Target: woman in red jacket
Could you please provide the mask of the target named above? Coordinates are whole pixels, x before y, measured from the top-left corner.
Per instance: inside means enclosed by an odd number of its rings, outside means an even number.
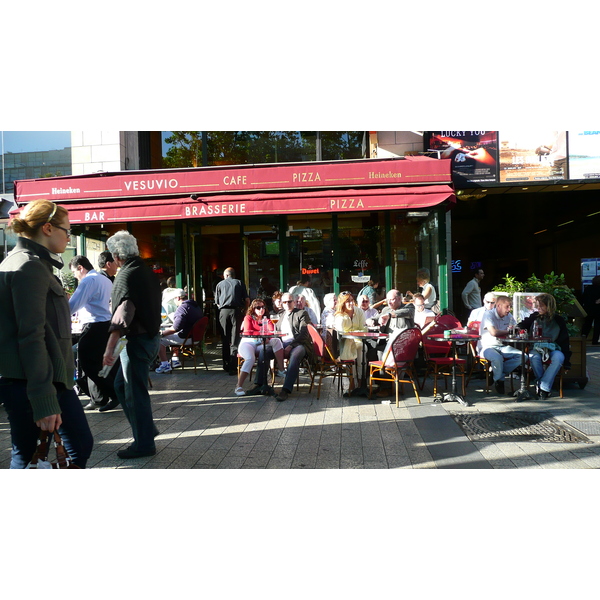
[[[245,359],[241,368],[235,392],[236,396],[244,396],[245,392],[242,386],[252,369],[262,342],[262,338],[258,337],[242,337],[238,350],[238,355]],[[267,333],[271,333],[275,330],[273,324],[266,316],[266,306],[263,299],[257,298],[251,304],[243,321],[242,328],[242,334],[245,336],[260,335],[262,323],[264,317],[266,319]],[[278,367],[277,375],[281,377],[285,375],[284,368],[284,355],[282,341],[278,338],[273,338],[268,342],[273,349]]]

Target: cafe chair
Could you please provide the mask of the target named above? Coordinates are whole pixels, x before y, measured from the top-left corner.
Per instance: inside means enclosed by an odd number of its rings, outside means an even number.
[[[372,387],[373,381],[382,381],[389,382],[391,378],[395,385],[396,404],[397,408],[399,404],[398,384],[403,396],[403,383],[411,383],[419,404],[421,403],[417,387],[418,379],[414,363],[422,338],[421,330],[417,327],[402,330],[390,345],[382,360],[369,362],[369,396],[372,396]],[[390,361],[390,355],[394,360]]]
[[[461,329],[464,327],[459,320],[453,314],[447,313],[449,314],[441,314],[436,317],[436,322],[440,325],[445,327],[445,329]]]
[[[438,322],[435,326],[428,331],[423,340],[422,345],[426,362],[426,371],[420,389],[423,390],[426,380],[431,372],[434,376],[433,396],[437,396],[437,383],[439,376],[444,377],[445,385],[447,390],[447,377],[452,377],[452,366],[456,360],[456,377],[460,377],[462,381],[463,396],[466,396],[465,375],[466,359],[451,356],[452,342],[443,340],[437,341],[427,339],[427,335],[443,333],[448,327]]]
[[[201,357],[204,363],[206,369],[208,372],[208,368],[204,353],[203,346],[204,339],[209,320],[208,316],[204,316],[194,324],[187,338],[180,346],[180,353],[179,353],[182,371],[184,367],[185,358],[193,358],[194,366],[194,371],[196,374],[197,362],[197,357]]]
[[[352,360],[343,361],[335,357],[332,350],[332,336],[331,332],[328,328],[324,334],[325,340],[313,325],[309,324],[308,329],[312,339],[315,357],[315,361],[311,383],[310,394],[315,379],[318,375],[319,379],[317,394],[317,401],[320,397],[321,384],[324,378],[333,376],[335,381],[338,377],[338,390],[341,396],[343,392],[343,378],[346,377],[351,383],[353,377],[352,372],[354,361]]]

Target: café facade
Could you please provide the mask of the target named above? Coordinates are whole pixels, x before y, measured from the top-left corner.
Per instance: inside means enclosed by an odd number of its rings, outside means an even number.
[[[318,296],[347,290],[356,293],[370,280],[379,282],[382,289],[415,290],[417,268],[428,267],[439,293],[441,309],[448,307],[447,239],[450,219],[448,213],[456,201],[451,181],[450,161],[422,156],[409,156],[402,158],[209,167],[136,171],[102,172],[86,175],[15,181],[15,201],[19,207],[35,199],[46,198],[68,208],[73,232],[71,253],[85,253],[95,266],[98,254],[105,249],[105,240],[117,230],[127,229],[137,238],[141,253],[164,283],[171,275],[197,299],[210,300],[223,268],[234,267],[254,298],[264,277],[276,288],[288,289],[306,275]]]

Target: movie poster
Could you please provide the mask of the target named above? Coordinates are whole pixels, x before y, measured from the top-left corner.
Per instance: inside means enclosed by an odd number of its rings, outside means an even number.
[[[569,132],[569,179],[593,179],[600,178],[600,131],[578,131],[574,132]]]
[[[452,162],[452,178],[455,184],[497,182],[498,172],[498,144],[497,131],[439,131],[430,133],[428,149],[440,151],[440,158],[450,158]]]
[[[503,130],[499,133],[500,147],[500,183],[538,182],[546,180],[558,180],[567,179],[567,147],[565,131],[549,131],[529,132],[521,130],[512,132]]]

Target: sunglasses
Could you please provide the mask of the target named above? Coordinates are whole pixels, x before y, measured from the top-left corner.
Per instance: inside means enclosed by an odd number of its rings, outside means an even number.
[[[266,308],[264,305],[260,305],[262,306],[255,306],[255,309],[260,310],[262,310]]]
[[[287,301],[282,301],[283,304],[293,303],[293,300],[285,300]]]

